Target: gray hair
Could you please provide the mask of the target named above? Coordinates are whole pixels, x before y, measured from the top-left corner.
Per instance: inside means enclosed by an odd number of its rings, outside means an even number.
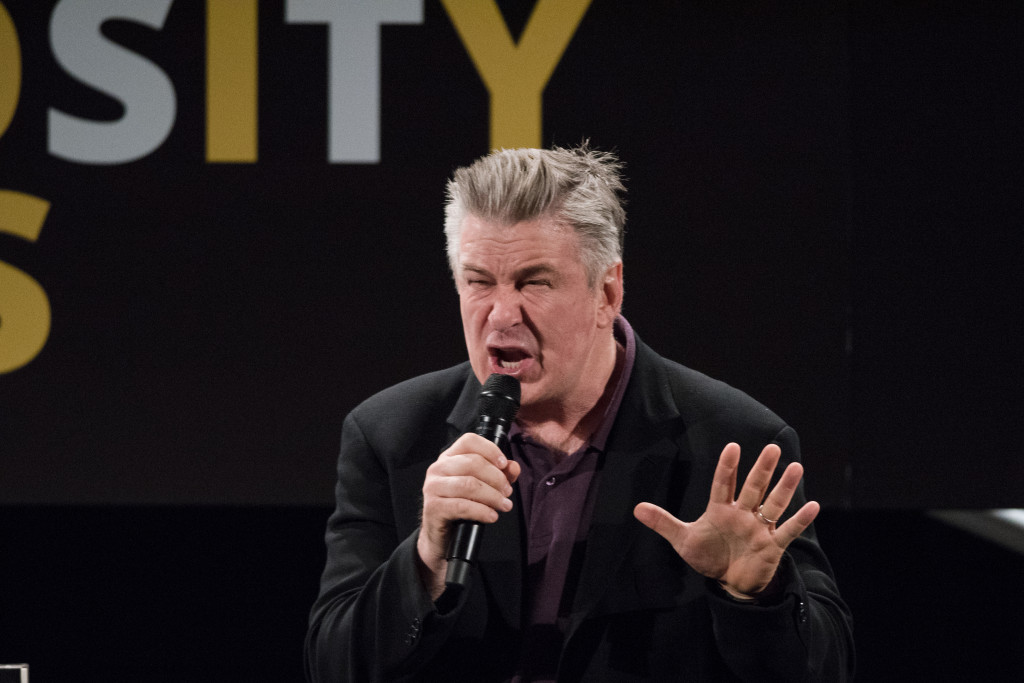
[[[448,183],[445,211],[445,231],[449,264],[454,276],[458,273],[461,228],[467,215],[509,226],[548,215],[574,228],[580,240],[581,250],[580,257],[588,275],[589,286],[594,286],[603,272],[622,259],[625,219],[622,195],[626,192],[620,174],[622,165],[614,154],[590,149],[586,142],[575,148],[497,150],[481,158],[469,166],[457,169]]]

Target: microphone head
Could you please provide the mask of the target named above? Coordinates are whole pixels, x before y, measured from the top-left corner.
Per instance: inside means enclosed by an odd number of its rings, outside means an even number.
[[[495,373],[490,375],[484,384],[481,391],[481,397],[488,395],[493,395],[502,397],[506,400],[512,401],[518,406],[521,396],[521,390],[520,383],[515,377],[504,374]]]
[[[479,399],[478,414],[487,415],[500,419],[511,421],[518,410],[521,394],[520,382],[512,376],[496,373],[488,378],[483,386]]]
[[[489,376],[482,388],[481,395],[491,393],[503,395],[518,404],[521,396],[521,389],[520,382],[513,376],[504,374],[494,373]]]

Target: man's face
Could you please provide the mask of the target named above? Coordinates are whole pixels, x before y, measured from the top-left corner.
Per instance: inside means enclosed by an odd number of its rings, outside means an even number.
[[[472,368],[481,384],[493,373],[510,374],[521,381],[523,408],[563,407],[585,398],[595,382],[604,383],[614,361],[614,345],[610,331],[621,301],[621,265],[610,269],[604,280],[589,288],[586,271],[578,255],[578,237],[571,228],[560,226],[551,218],[541,218],[508,227],[469,215],[464,220],[460,242],[459,270],[456,274],[464,332]]]

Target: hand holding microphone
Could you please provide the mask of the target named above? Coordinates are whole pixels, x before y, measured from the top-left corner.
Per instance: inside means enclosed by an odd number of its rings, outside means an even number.
[[[437,598],[447,585],[465,586],[479,545],[483,524],[497,522],[499,512],[511,511],[512,486],[519,474],[519,465],[507,458],[508,434],[518,408],[520,393],[519,382],[511,376],[494,374],[485,383],[480,395],[473,432],[464,434],[429,467],[423,487],[423,516],[417,548],[428,574],[424,576],[433,599]]]

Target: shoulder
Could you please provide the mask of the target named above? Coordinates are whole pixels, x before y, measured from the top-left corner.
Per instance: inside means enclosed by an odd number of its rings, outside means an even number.
[[[398,432],[414,430],[425,424],[444,425],[449,414],[458,400],[472,374],[469,363],[465,362],[455,366],[415,377],[391,386],[369,397],[352,410],[348,419],[358,423],[362,431],[368,435],[395,436]]]
[[[639,382],[648,393],[655,388],[662,400],[676,410],[684,422],[693,423],[712,421],[724,421],[735,424],[741,423],[768,431],[778,431],[786,426],[784,421],[770,409],[740,389],[662,356],[638,341],[637,365],[636,370]]]

